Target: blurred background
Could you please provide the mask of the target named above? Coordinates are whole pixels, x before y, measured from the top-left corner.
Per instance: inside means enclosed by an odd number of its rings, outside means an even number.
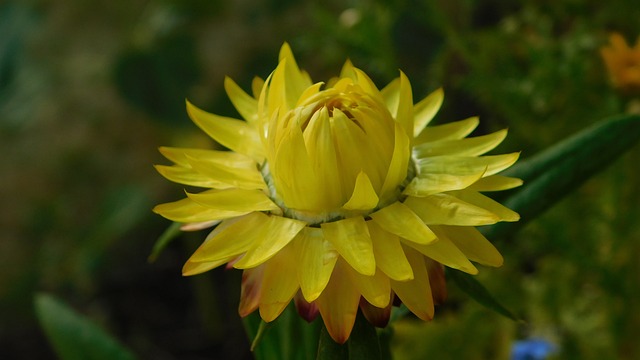
[[[640,33],[640,9],[635,1],[548,0],[390,0],[313,1],[273,0],[181,0],[140,1],[28,0],[0,2],[0,150],[0,317],[0,359],[45,359],[56,358],[35,317],[33,295],[42,292],[53,294],[107,330],[142,359],[250,359],[249,346],[237,312],[240,272],[218,269],[192,278],[181,277],[181,266],[207,233],[186,233],[172,243],[153,264],[147,261],[154,242],[171,223],[150,212],[153,205],[183,198],[183,189],[159,176],[151,165],[166,162],[156,150],[160,145],[202,147],[213,145],[189,120],[184,109],[185,97],[204,110],[237,117],[223,90],[223,79],[227,74],[248,90],[254,74],[265,78],[276,65],[278,50],[284,41],[290,42],[299,63],[318,82],[337,74],[346,57],[369,74],[381,88],[402,69],[412,81],[415,100],[442,86],[446,100],[435,122],[440,123],[480,115],[478,135],[509,127],[509,138],[496,152],[521,151],[524,159],[605,117],[625,112],[630,98],[612,88],[599,51],[614,30],[633,42]],[[449,303],[436,309],[435,321],[426,323],[408,318],[395,323],[392,348],[397,359],[508,359],[514,341],[542,339],[554,347],[557,359],[640,359],[640,232],[639,149],[638,145],[511,238],[496,243],[506,260],[500,269],[482,269],[478,279],[526,323],[516,323],[481,307],[451,287]]]

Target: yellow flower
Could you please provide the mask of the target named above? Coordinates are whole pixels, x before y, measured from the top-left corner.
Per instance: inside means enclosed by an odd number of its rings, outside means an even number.
[[[186,263],[182,274],[191,276],[225,264],[244,270],[239,311],[243,317],[258,309],[265,322],[275,320],[293,298],[301,315],[310,320],[319,312],[333,340],[342,343],[348,339],[359,307],[373,325],[386,326],[392,304],[401,301],[420,319],[431,320],[435,304],[446,298],[443,265],[475,275],[478,270],[470,261],[496,267],[504,262],[499,252],[473,227],[504,221],[518,221],[519,215],[480,193],[519,187],[521,180],[495,175],[515,162],[520,154],[480,156],[498,145],[506,135],[506,130],[466,139],[478,124],[477,117],[438,126],[426,127],[440,107],[444,96],[441,88],[414,105],[410,83],[404,73],[380,91],[363,71],[346,62],[339,77],[324,83],[313,83],[307,73],[299,69],[287,43],[281,48],[278,66],[265,81],[255,78],[250,96],[228,77],[224,83],[228,96],[245,121],[210,114],[187,102],[188,115],[207,134],[232,151],[220,151],[163,147],[159,150],[176,165],[156,167],[170,181],[210,189],[199,193],[187,193],[187,198],[155,207],[154,211],[171,220],[185,224],[186,229],[198,229],[219,223]]]
[[[636,42],[635,46],[631,48],[623,37],[618,33],[612,33],[609,38],[610,44],[601,48],[601,53],[608,71],[613,85],[618,88],[626,92],[635,92],[640,91],[640,37]]]

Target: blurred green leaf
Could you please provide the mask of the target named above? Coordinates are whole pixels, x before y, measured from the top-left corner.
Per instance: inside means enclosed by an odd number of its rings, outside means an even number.
[[[180,229],[182,223],[173,222],[161,235],[155,243],[152,249],[152,251],[148,258],[148,262],[153,262],[157,260],[157,259],[160,254],[172,240],[179,236],[182,232]]]
[[[38,294],[35,298],[35,308],[37,316],[48,338],[60,359],[67,360],[89,360],[126,360],[135,359],[134,355],[98,326],[88,319],[80,315],[59,300],[48,294]]]
[[[295,306],[291,303],[278,318],[270,323],[264,323],[257,311],[242,319],[248,336],[252,343],[252,350],[254,355],[257,360],[265,360],[276,359],[289,360],[306,359],[310,360],[315,358],[317,351],[321,319],[316,319],[311,323],[307,323],[302,317],[298,316]]]
[[[318,344],[317,360],[348,360],[349,356],[348,345],[344,344],[339,344],[334,341],[329,334],[324,324],[320,333]]]
[[[354,326],[354,327],[348,341],[349,360],[381,360],[381,351],[379,339],[375,327],[367,321],[360,311],[358,312]]]
[[[622,154],[640,140],[640,115],[622,115],[596,123],[575,135],[564,140],[544,151],[520,163],[503,173],[503,175],[517,177],[525,180],[522,187],[501,203],[521,214],[521,221],[513,223],[501,223],[480,229],[486,237],[493,238],[509,236],[581,185],[593,175],[604,169]]]
[[[521,320],[496,300],[485,287],[472,276],[468,274],[451,268],[447,268],[447,277],[453,280],[456,285],[464,292],[480,304],[502,315],[515,321]]]

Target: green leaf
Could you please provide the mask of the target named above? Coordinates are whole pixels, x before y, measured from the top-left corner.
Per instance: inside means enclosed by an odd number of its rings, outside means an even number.
[[[349,349],[347,344],[339,344],[334,341],[329,334],[325,326],[323,324],[320,334],[318,344],[318,348],[316,360],[349,360]]]
[[[180,229],[182,223],[173,222],[161,235],[155,243],[152,249],[152,251],[148,258],[148,262],[154,262],[160,254],[172,240],[179,236],[182,232]]]
[[[38,294],[35,298],[35,308],[37,316],[46,335],[59,358],[65,360],[130,360],[136,358],[131,352],[120,344],[116,340],[90,320],[77,313],[61,301],[48,294]]]
[[[471,275],[451,268],[447,268],[447,277],[453,280],[456,285],[464,292],[480,304],[506,317],[515,321],[519,321],[521,320],[496,300],[483,285],[479,282]]]
[[[367,321],[360,311],[359,311],[357,315],[354,327],[347,343],[348,344],[349,360],[381,360],[381,351],[379,339],[375,327]]]
[[[243,323],[248,336],[252,343],[252,350],[256,359],[261,360],[279,359],[288,360],[306,359],[311,360],[315,358],[317,351],[319,333],[321,320],[317,319],[311,323],[308,323],[298,315],[294,305],[290,304],[278,318],[270,323],[265,323],[260,317],[257,311],[243,318]]]
[[[623,115],[599,122],[568,138],[540,153],[516,165],[502,174],[508,176],[518,177],[524,180],[524,185],[501,203],[521,214],[521,221],[513,223],[500,223],[492,226],[480,228],[484,235],[492,239],[509,236],[574,190],[596,173],[603,170],[622,154],[640,140],[640,116],[634,115]]]

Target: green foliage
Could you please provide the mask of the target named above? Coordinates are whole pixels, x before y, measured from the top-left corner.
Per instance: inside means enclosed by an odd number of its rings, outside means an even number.
[[[80,315],[59,300],[50,295],[44,294],[38,294],[35,299],[36,312],[43,328],[49,340],[53,346],[59,358],[63,360],[131,360],[135,359],[132,353],[90,320]]]

